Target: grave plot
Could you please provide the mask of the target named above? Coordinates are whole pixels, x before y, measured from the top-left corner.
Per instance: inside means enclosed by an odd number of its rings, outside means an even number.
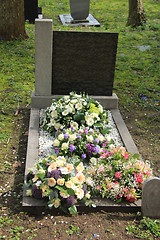
[[[36,163],[38,159],[39,143],[39,131],[40,109],[45,108],[51,105],[53,99],[56,99],[60,96],[69,94],[69,92],[77,90],[78,92],[88,90],[90,95],[101,103],[105,109],[109,109],[111,112],[122,141],[128,152],[132,154],[138,153],[138,150],[124,122],[118,109],[118,97],[112,91],[114,76],[114,71],[116,56],[116,51],[118,38],[118,34],[104,33],[106,34],[94,33],[60,32],[52,32],[52,20],[40,20],[40,19],[36,21],[36,36],[35,40],[36,48],[36,56],[35,91],[32,95],[31,102],[31,108],[28,143],[27,152],[25,172],[25,181],[28,173],[28,169],[33,167],[34,163]],[[95,201],[97,208],[104,208],[108,210],[121,211],[141,211],[141,199],[131,203],[128,202],[116,203],[110,200],[100,198],[96,198]],[[43,201],[26,195],[27,188],[24,186],[23,199],[23,207],[37,207],[46,205]],[[147,199],[143,199],[144,204],[142,210],[145,215],[155,216],[155,212],[151,208],[150,213],[144,211],[150,204]],[[97,47],[102,54],[102,47],[105,53],[98,56],[99,62],[96,61],[96,54],[94,50]],[[87,64],[91,69],[89,75],[86,68],[81,68]],[[88,41],[90,41],[89,55],[87,55]],[[86,74],[88,76],[84,82],[83,78]],[[96,79],[90,74],[93,73],[94,76],[96,71]],[[72,54],[75,55],[71,64]],[[96,63],[95,71],[91,71],[94,67]],[[73,72],[74,74],[74,79],[71,78]],[[65,41],[59,41],[63,39],[63,36]],[[72,67],[68,66],[70,62]],[[83,41],[83,45],[79,44]],[[83,53],[83,49],[80,48],[84,48],[84,56]],[[78,48],[78,56],[76,54]],[[82,88],[84,84],[86,88]],[[82,71],[84,73],[80,76]],[[86,43],[82,40],[85,39]],[[156,196],[154,200],[156,202]],[[95,46],[95,41],[97,45]]]

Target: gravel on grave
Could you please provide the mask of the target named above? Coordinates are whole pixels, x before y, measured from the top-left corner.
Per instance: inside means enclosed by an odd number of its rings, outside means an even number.
[[[53,142],[55,138],[41,128],[40,127],[39,136],[39,154],[38,156],[39,160],[40,160],[47,157],[49,155],[53,153],[52,146],[53,146]],[[107,126],[111,128],[111,130],[109,134],[107,134],[107,137],[114,140],[115,144],[116,145],[123,146],[123,144],[117,128],[112,117],[112,115],[110,111],[108,111],[108,122],[109,122]],[[45,110],[43,109],[41,109],[40,112],[40,122],[41,124],[43,117],[44,119],[44,114]]]

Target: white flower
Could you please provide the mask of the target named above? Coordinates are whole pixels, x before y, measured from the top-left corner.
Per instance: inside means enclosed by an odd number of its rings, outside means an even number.
[[[27,189],[26,192],[27,197],[28,196],[32,196],[32,190],[31,189]]]
[[[91,118],[89,118],[86,122],[88,126],[92,126],[94,124],[94,120]]]
[[[36,184],[37,188],[38,187],[40,186],[42,182],[41,181],[37,181]]]
[[[104,136],[101,134],[100,135],[99,133],[98,138],[101,143],[104,139]]]
[[[69,145],[68,141],[67,143],[63,143],[61,147],[62,150],[64,150],[68,149]]]
[[[67,109],[65,109],[62,113],[63,116],[69,115],[67,114],[69,113]]]
[[[58,136],[58,140],[62,141],[64,138],[64,134],[62,133]]]
[[[70,123],[70,126],[77,129],[78,127],[78,123],[73,121]]]
[[[53,142],[54,147],[58,147],[60,145],[60,141],[57,139],[56,138]]]
[[[90,199],[91,196],[89,192],[88,191],[85,195],[86,198],[89,199]]]
[[[58,129],[62,127],[62,125],[61,124],[57,122],[57,123],[54,124],[55,129]]]
[[[87,141],[89,142],[93,142],[93,140],[94,140],[92,135],[86,135]]]
[[[85,180],[88,185],[93,186],[94,184],[93,179],[91,177],[87,177],[89,178],[85,178],[87,179]]]
[[[100,105],[98,106],[98,110],[101,114],[103,112],[103,108],[102,105]]]
[[[65,175],[69,173],[68,169],[67,168],[62,166],[62,167],[59,168],[59,169],[63,175],[64,173]]]
[[[72,99],[71,102],[72,104],[76,104],[77,103],[77,99]]]
[[[84,193],[83,189],[77,188],[75,190],[76,195],[78,199],[82,199],[84,197]]]
[[[54,119],[50,119],[50,123],[48,123],[48,127],[50,127],[54,126],[56,122],[55,121]]]
[[[99,117],[97,113],[92,113],[91,116],[93,118],[97,118],[95,119],[99,120]]]
[[[81,103],[77,103],[75,106],[75,107],[77,110],[81,110],[82,108],[82,104]]]
[[[69,137],[71,141],[74,141],[76,138],[76,134],[71,134]]]
[[[90,161],[92,165],[96,165],[97,163],[97,159],[94,157],[93,156],[90,160]]]
[[[52,111],[53,111],[57,108],[52,104],[51,104],[50,109]]]
[[[53,118],[57,117],[58,114],[56,110],[53,110],[51,113],[51,117]]]

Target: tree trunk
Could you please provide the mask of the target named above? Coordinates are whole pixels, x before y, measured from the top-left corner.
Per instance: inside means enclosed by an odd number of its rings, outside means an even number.
[[[6,40],[11,40],[20,37],[24,38],[28,36],[27,35],[25,29],[24,10],[24,0],[0,0],[0,38]]]
[[[129,15],[127,23],[127,26],[130,26],[134,27],[138,26],[143,25],[144,22],[146,22],[145,12],[143,6],[143,1],[141,0],[129,0]]]

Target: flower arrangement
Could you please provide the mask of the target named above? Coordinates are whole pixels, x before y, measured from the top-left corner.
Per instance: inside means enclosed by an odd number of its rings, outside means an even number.
[[[108,139],[107,136],[105,137],[100,133],[98,129],[94,128],[85,127],[81,127],[78,129],[71,127],[70,128],[61,130],[60,129],[56,132],[55,139],[53,142],[53,147],[57,156],[61,155],[70,156],[78,155],[82,160],[83,161],[88,163],[91,157],[100,157],[100,154],[104,153],[109,150],[108,149],[110,145],[114,143],[113,139]]]
[[[87,202],[88,199],[90,199],[90,193],[87,189],[92,183],[90,177],[85,177],[84,172],[83,174],[84,169],[83,164],[77,158],[73,158],[75,163],[68,163],[73,161],[73,159],[68,160],[63,156],[58,157],[54,155],[39,161],[35,164],[33,168],[29,169],[29,172],[27,176],[27,185],[28,187],[27,192],[27,196],[31,196],[35,198],[41,199],[43,198],[48,200],[48,206],[57,208],[61,207],[64,211],[68,210],[72,214],[76,214],[77,210],[75,204],[80,201]]]
[[[124,147],[116,146],[117,147],[112,147],[110,151],[103,153],[99,159],[95,159],[89,167],[86,173],[92,178],[94,183],[93,190],[92,194],[95,195],[99,194],[103,197],[109,198],[117,202],[121,202],[123,198],[124,199],[133,203],[137,198],[141,197],[142,189],[142,185],[144,181],[152,175],[152,170],[150,166],[149,162],[145,162],[137,159],[138,154],[132,155],[128,153]]]
[[[84,94],[77,94],[73,92],[69,95],[53,101],[50,107],[46,109],[44,116],[41,122],[41,126],[52,138],[50,138],[50,147],[52,154],[39,160],[29,171],[27,178],[27,195],[41,199],[46,199],[49,207],[60,208],[72,214],[77,214],[76,204],[82,202],[88,205],[93,205],[90,198],[99,196],[111,199],[120,203],[123,199],[130,202],[136,201],[142,195],[142,183],[153,174],[149,162],[140,161],[138,154],[133,155],[127,152],[123,146],[118,146],[119,143],[110,137],[109,130],[107,124],[108,119],[108,114],[98,102],[93,100]]]
[[[84,94],[77,94],[73,92],[71,92],[69,96],[64,96],[59,98],[58,100],[54,99],[50,107],[47,108],[45,112],[45,116],[43,120],[42,125],[43,129],[47,131],[51,134],[54,135],[57,129],[70,128],[68,127],[80,128],[82,125],[90,127],[95,127],[99,129],[104,134],[110,130],[106,127],[107,123],[107,115],[108,117],[107,111],[103,109],[102,105],[97,101],[96,101]]]

